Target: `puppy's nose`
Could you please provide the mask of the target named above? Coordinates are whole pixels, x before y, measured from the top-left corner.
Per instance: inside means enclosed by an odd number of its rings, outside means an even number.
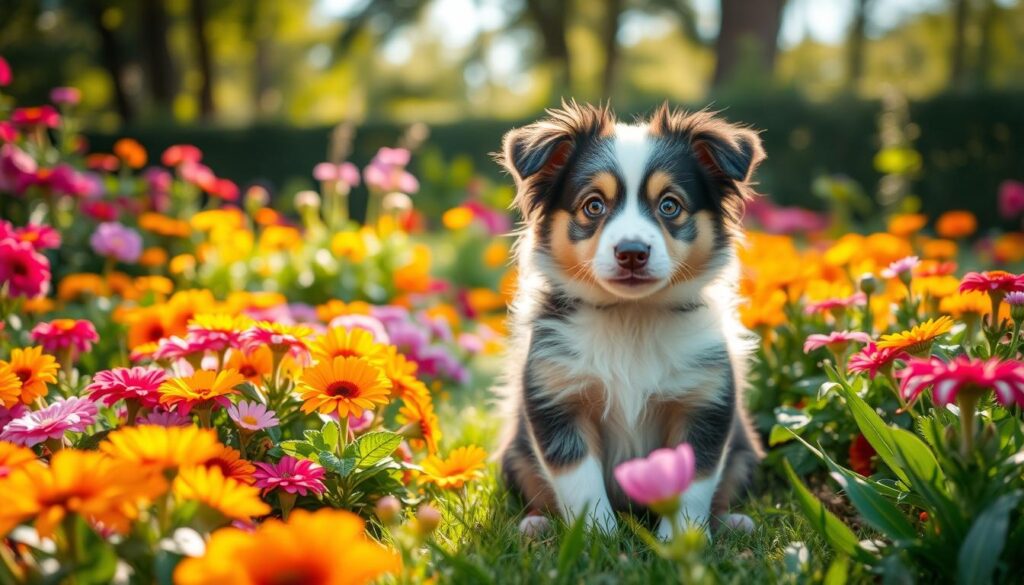
[[[638,241],[624,241],[615,246],[614,250],[615,256],[620,267],[632,270],[637,270],[643,268],[646,264],[648,260],[650,251],[650,246]]]

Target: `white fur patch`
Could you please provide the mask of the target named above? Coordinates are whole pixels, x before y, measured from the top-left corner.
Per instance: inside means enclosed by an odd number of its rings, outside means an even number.
[[[523,518],[520,522],[518,526],[520,534],[527,538],[539,538],[549,531],[551,527],[551,521],[547,516],[537,515],[530,515]]]
[[[588,515],[587,523],[607,533],[613,532],[616,527],[616,520],[606,492],[601,463],[592,455],[588,455],[584,460],[572,469],[552,472],[552,485],[566,521],[571,523],[586,510]]]
[[[735,513],[737,514],[727,514],[723,520],[722,525],[729,529],[751,534],[755,529],[756,526],[754,520],[748,515]]]

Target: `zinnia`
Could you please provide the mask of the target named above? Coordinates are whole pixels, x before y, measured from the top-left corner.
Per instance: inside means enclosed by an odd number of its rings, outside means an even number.
[[[94,423],[97,412],[95,404],[90,400],[74,397],[57,401],[43,409],[31,412],[10,422],[0,434],[0,439],[24,446],[32,446],[50,439],[62,439],[66,432],[81,432]]]
[[[289,494],[296,494],[304,496],[312,492],[318,495],[323,493],[326,488],[323,482],[325,471],[322,467],[306,459],[297,459],[285,454],[278,463],[274,464],[258,462],[254,464],[257,468],[253,475],[256,486],[269,492],[275,490],[281,490]]]
[[[850,343],[867,343],[871,341],[870,336],[864,332],[854,331],[840,331],[827,334],[813,334],[807,337],[804,344],[803,349],[806,354],[819,348],[826,347],[835,354],[839,355],[845,352]]]
[[[51,274],[49,260],[35,249],[31,243],[11,238],[0,239],[0,285],[6,284],[8,288],[8,294],[15,297],[23,297],[32,298],[44,294],[48,291],[51,278]]]
[[[614,475],[628,497],[664,516],[676,512],[679,506],[679,496],[688,489],[694,477],[696,464],[693,449],[687,442],[673,449],[663,448],[653,451],[648,457],[635,459],[619,464],[614,471]]]
[[[881,349],[873,342],[869,342],[865,348],[851,357],[849,361],[847,370],[852,373],[863,373],[867,372],[870,378],[874,379],[879,372],[889,372],[895,359],[908,359],[908,354],[899,348],[887,348]]]
[[[93,343],[98,341],[99,337],[94,325],[89,320],[61,319],[56,319],[52,321],[40,323],[33,328],[30,334],[32,339],[43,346],[46,351],[58,355],[63,351],[70,348],[72,359],[76,359],[78,354],[89,352]]]
[[[154,408],[158,406],[160,401],[159,388],[167,378],[165,371],[159,368],[138,366],[129,368],[118,368],[97,372],[87,389],[92,399],[110,406],[119,400],[136,401],[146,408]]]

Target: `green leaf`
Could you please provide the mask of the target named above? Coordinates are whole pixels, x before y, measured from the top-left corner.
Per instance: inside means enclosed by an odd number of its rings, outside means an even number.
[[[814,529],[831,544],[838,553],[853,557],[865,563],[872,563],[877,560],[860,547],[858,539],[851,529],[829,511],[825,507],[804,485],[793,470],[788,462],[784,462],[784,469],[795,492],[797,504],[801,511]]]
[[[353,458],[338,458],[333,452],[325,451],[321,451],[318,455],[320,464],[329,471],[336,473],[343,478],[347,476],[356,468],[356,460]]]
[[[118,558],[114,547],[98,535],[84,520],[76,516],[71,520],[74,524],[74,533],[71,537],[75,539],[77,550],[82,552],[80,560],[75,566],[72,572],[75,578],[74,582],[83,585],[106,585],[112,581],[116,572]]]
[[[304,441],[294,440],[283,441],[278,445],[285,454],[298,458],[314,459],[316,455],[317,451],[311,444]]]
[[[826,573],[823,581],[823,585],[845,585],[847,581],[847,577],[849,570],[849,558],[844,555],[837,555],[829,567]]]
[[[397,449],[400,444],[402,439],[400,435],[386,431],[376,431],[364,435],[359,438],[357,442],[357,467],[362,468],[368,467],[389,456]]]
[[[846,399],[849,408],[859,429],[881,458],[897,477],[907,485],[912,485],[907,474],[900,463],[896,455],[894,442],[890,437],[890,429],[872,408],[854,392],[843,387],[841,391]]]
[[[464,554],[450,554],[441,547],[432,541],[427,540],[427,546],[437,554],[441,556],[445,565],[451,568],[453,572],[452,578],[452,582],[478,583],[486,585],[495,583],[494,578],[482,567],[471,561]]]
[[[970,529],[959,551],[957,568],[958,576],[958,583],[964,584],[983,583],[990,583],[1004,547],[1011,513],[1024,493],[1018,490],[1000,497],[977,517]]]
[[[584,531],[589,510],[585,509],[578,516],[565,534],[564,538],[559,550],[557,566],[558,582],[565,583],[569,581],[569,571],[573,564],[579,557],[583,549],[584,543]]]
[[[313,446],[314,449],[318,451],[326,451],[333,450],[331,446],[326,442],[321,432],[316,430],[306,430],[304,433],[305,441]]]
[[[866,522],[870,525],[895,541],[910,541],[917,537],[917,533],[913,526],[902,511],[884,497],[871,485],[853,472],[838,465],[832,459],[827,459],[827,463],[833,471],[832,476],[844,491],[851,502]]]
[[[778,424],[773,425],[769,434],[768,442],[770,447],[773,447],[785,443],[794,439],[796,431],[787,428]]]
[[[329,451],[336,451],[340,434],[339,428],[337,423],[333,421],[329,421],[325,423],[320,432],[323,440]]]

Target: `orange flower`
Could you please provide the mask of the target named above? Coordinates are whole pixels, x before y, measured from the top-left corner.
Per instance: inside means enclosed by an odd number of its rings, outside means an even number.
[[[939,305],[939,309],[942,313],[947,314],[959,319],[963,318],[968,315],[982,316],[991,313],[991,302],[988,296],[984,293],[972,291],[962,293],[958,293],[942,298]]]
[[[439,420],[435,413],[433,402],[427,389],[421,383],[422,391],[408,393],[403,396],[403,404],[400,408],[396,420],[403,425],[409,425],[413,432],[409,435],[411,445],[416,448],[421,448],[425,446],[429,454],[436,454],[438,441],[440,441],[442,436]]]
[[[304,371],[296,389],[303,401],[302,410],[307,413],[317,411],[326,414],[337,412],[339,417],[352,416],[360,416],[363,411],[388,402],[391,387],[381,368],[364,358],[352,357],[337,357],[330,361],[322,361]]]
[[[147,159],[147,153],[144,147],[138,141],[131,138],[122,138],[115,142],[113,147],[113,151],[117,157],[121,159],[125,165],[133,169],[139,169],[146,165]]]
[[[7,408],[13,407],[20,401],[21,391],[21,381],[7,362],[0,361],[0,406]]]
[[[8,476],[11,472],[20,467],[37,461],[35,453],[31,449],[8,442],[4,441],[0,441],[0,480]]]
[[[922,251],[925,258],[937,260],[950,260],[956,258],[958,250],[956,242],[945,239],[933,239],[925,241],[922,247]]]
[[[318,319],[327,324],[336,317],[346,315],[370,315],[372,310],[372,305],[362,301],[354,301],[350,303],[335,299],[333,299],[325,303],[317,306],[316,311]]]
[[[394,271],[393,277],[396,288],[403,292],[410,293],[427,292],[430,282],[430,275],[431,257],[429,248],[423,244],[417,244],[411,249],[412,259],[408,264]]]
[[[347,329],[343,327],[334,327],[325,334],[316,337],[310,348],[313,358],[320,361],[329,361],[336,357],[364,357],[372,361],[385,356],[386,346],[376,342],[372,333],[359,328]]]
[[[1011,232],[1000,236],[996,239],[993,245],[993,256],[997,262],[1010,264],[1021,262],[1024,258],[1024,233],[1018,232]]]
[[[969,211],[956,210],[949,211],[938,217],[936,224],[936,231],[941,237],[951,239],[959,239],[968,237],[976,231],[977,227],[977,221],[975,216]]]
[[[740,305],[739,310],[741,320],[745,327],[752,330],[761,331],[771,330],[786,322],[786,317],[783,310],[786,303],[786,294],[780,290],[773,290],[758,293],[748,301]]]
[[[12,350],[8,364],[11,371],[17,376],[21,383],[20,398],[24,404],[30,404],[38,398],[47,394],[48,390],[47,384],[57,383],[57,373],[59,366],[53,356],[43,353],[43,347],[37,346],[26,348],[16,348]]]
[[[905,351],[912,354],[922,354],[930,349],[935,338],[949,332],[953,326],[953,320],[947,315],[922,323],[906,331],[881,336],[877,344],[878,349],[895,349]]]
[[[210,370],[196,370],[193,375],[186,377],[170,378],[159,387],[161,405],[171,408],[176,407],[183,413],[187,413],[193,408],[212,407],[215,403],[225,407],[229,403],[227,396],[239,393],[235,387],[246,381],[244,377],[235,370],[227,369],[218,372]]]
[[[140,215],[138,222],[140,228],[160,236],[175,238],[184,238],[190,235],[191,229],[188,223],[165,215],[153,212],[148,212]]]
[[[128,349],[134,349],[146,344],[158,342],[162,339],[171,335],[165,316],[164,310],[159,305],[150,307],[141,308],[131,312],[128,317],[129,326],[128,337]]]
[[[922,214],[894,214],[889,218],[887,229],[889,233],[898,237],[906,238],[922,229],[927,223],[927,217]]]
[[[161,267],[167,264],[168,258],[168,254],[163,248],[157,247],[149,247],[143,251],[139,259],[139,264],[144,267],[150,268]]]
[[[270,507],[259,498],[259,489],[233,478],[225,476],[220,466],[204,466],[200,465],[182,469],[174,480],[172,490],[178,500],[196,501],[216,511],[227,518],[239,520],[248,520],[252,517],[270,513]]]
[[[458,448],[452,451],[446,460],[434,455],[427,457],[421,464],[424,480],[437,485],[442,488],[461,488],[468,481],[476,480],[483,477],[487,454],[481,447],[471,445],[466,447]]]
[[[101,451],[115,458],[131,462],[135,468],[170,470],[202,464],[222,453],[222,446],[218,441],[215,431],[194,426],[168,427],[149,425],[125,427],[112,431],[99,447]]]
[[[273,368],[273,355],[268,346],[260,346],[249,352],[233,349],[230,352],[226,367],[237,371],[248,381],[257,386],[262,385],[264,377],[271,375]]]
[[[59,283],[57,289],[57,297],[63,301],[71,301],[76,300],[85,295],[89,295],[97,297],[102,297],[108,295],[106,283],[100,275],[85,273],[77,273],[65,276]]]
[[[234,479],[246,484],[252,484],[255,467],[250,461],[241,458],[241,453],[237,450],[225,445],[220,445],[220,450],[217,454],[203,462],[201,465],[207,467],[218,467],[225,477]]]

